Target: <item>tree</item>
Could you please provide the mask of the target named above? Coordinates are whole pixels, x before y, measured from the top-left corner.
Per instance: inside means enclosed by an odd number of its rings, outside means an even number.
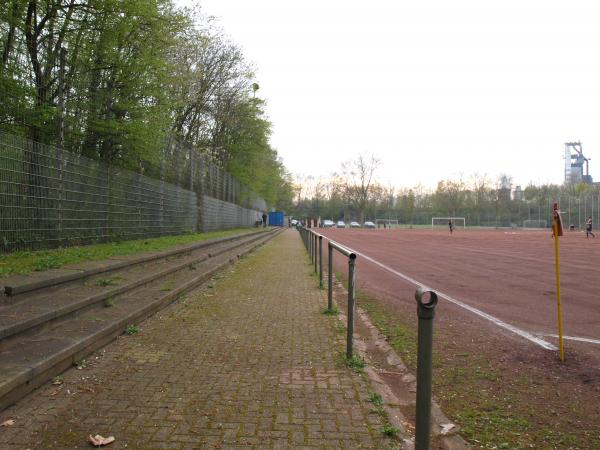
[[[466,196],[466,185],[461,179],[457,181],[445,180],[439,182],[433,200],[435,209],[437,214],[452,216],[456,216],[458,211],[462,210]]]
[[[345,189],[345,198],[349,203],[357,212],[361,223],[365,221],[365,212],[373,193],[374,183],[374,176],[381,162],[372,155],[368,157],[360,154],[356,160],[346,162],[342,166],[342,174],[344,179]]]

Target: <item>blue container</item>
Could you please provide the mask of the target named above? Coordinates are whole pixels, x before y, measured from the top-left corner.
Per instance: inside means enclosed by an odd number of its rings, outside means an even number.
[[[282,212],[269,212],[268,215],[268,225],[271,226],[276,226],[283,227],[284,225],[284,213]]]

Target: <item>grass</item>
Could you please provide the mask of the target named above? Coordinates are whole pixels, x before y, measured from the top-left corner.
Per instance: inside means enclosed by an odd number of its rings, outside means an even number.
[[[237,229],[224,231],[189,234],[174,236],[167,236],[156,238],[80,246],[37,251],[22,251],[5,254],[0,254],[0,278],[12,274],[27,274],[32,272],[49,270],[84,261],[101,260],[116,256],[129,255],[149,251],[156,251],[183,244],[245,233],[253,233],[255,229]]]
[[[360,306],[369,316],[372,322],[377,328],[387,339],[389,344],[399,355],[404,363],[410,368],[416,370],[417,354],[417,335],[415,331],[406,326],[386,310],[379,307],[375,301],[362,292],[357,292],[357,302]]]
[[[340,312],[338,307],[336,306],[338,305],[333,305],[331,309],[327,308],[326,308],[322,310],[322,314],[330,316],[335,316],[339,315]]]
[[[87,367],[87,361],[84,359],[82,359],[75,362],[74,365],[77,368],[75,369],[81,370]]]
[[[389,437],[393,437],[397,435],[400,431],[400,429],[389,424],[384,424],[380,430],[382,434],[383,434]]]
[[[116,280],[111,278],[107,279],[100,279],[95,281],[95,285],[103,287],[110,286],[118,284]]]
[[[558,388],[555,380],[568,379],[568,375],[561,369],[542,368],[531,362],[519,364],[509,361],[505,363],[489,356],[477,341],[459,340],[460,330],[445,330],[438,324],[434,337],[433,382],[433,393],[446,415],[460,426],[460,433],[475,449],[586,448],[598,448],[598,436],[594,411],[598,410],[585,399],[585,385],[571,387],[567,381]],[[357,293],[358,303],[369,315],[372,322],[386,338],[410,370],[415,374],[417,349],[416,316],[404,316],[378,300],[363,293]],[[373,401],[376,411],[380,408]]]
[[[168,280],[161,286],[160,291],[166,292],[167,291],[171,291],[175,286],[175,281],[173,280]]]
[[[363,358],[359,356],[355,355],[354,354],[351,358],[347,358],[346,357],[345,362],[347,366],[348,367],[352,369],[356,372],[361,372],[363,371],[365,366],[365,362]]]
[[[369,401],[370,401],[376,406],[380,406],[383,404],[383,400],[381,396],[375,392],[371,392],[369,396]]]
[[[132,325],[128,325],[125,331],[126,334],[128,335],[132,335],[137,333],[141,330],[140,329],[138,326],[131,324]]]

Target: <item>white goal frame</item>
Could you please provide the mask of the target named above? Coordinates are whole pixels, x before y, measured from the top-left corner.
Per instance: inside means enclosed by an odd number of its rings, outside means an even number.
[[[547,228],[547,220],[543,219],[525,219],[527,220],[523,220],[522,227],[522,228],[526,228],[539,229]]]
[[[432,217],[432,227],[433,229],[436,225],[440,226],[441,225],[448,226],[448,222],[451,220],[455,229],[457,225],[457,221],[462,221],[462,228],[465,229],[466,227],[466,221],[464,217]],[[437,224],[435,222],[437,221],[444,221]]]
[[[381,224],[387,224],[388,228],[391,225],[393,225],[397,227],[399,225],[399,221],[396,219],[375,219],[375,222],[378,227]]]

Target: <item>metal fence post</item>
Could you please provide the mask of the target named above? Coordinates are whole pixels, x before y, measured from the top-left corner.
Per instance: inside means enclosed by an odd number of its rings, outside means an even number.
[[[322,290],[323,286],[323,263],[322,259],[323,257],[323,253],[322,244],[323,236],[320,235],[319,238],[319,286]]]
[[[328,310],[331,311],[333,307],[332,302],[333,278],[333,248],[331,242],[328,242]]]
[[[317,273],[318,252],[317,250],[318,242],[318,237],[315,233],[314,236],[314,256],[315,254],[314,261],[314,272]]]
[[[347,328],[347,350],[346,355],[348,359],[351,359],[353,355],[353,337],[354,321],[355,299],[355,264],[356,254],[352,253],[348,258],[348,264],[349,268],[348,277],[348,307],[347,315],[348,319]]]
[[[419,287],[414,295],[417,302],[418,324],[418,348],[417,371],[416,416],[415,445],[415,450],[428,450],[430,439],[431,398],[432,380],[432,357],[433,323],[435,308],[437,301],[437,294],[432,291],[427,291]],[[428,302],[423,302],[428,295]]]

